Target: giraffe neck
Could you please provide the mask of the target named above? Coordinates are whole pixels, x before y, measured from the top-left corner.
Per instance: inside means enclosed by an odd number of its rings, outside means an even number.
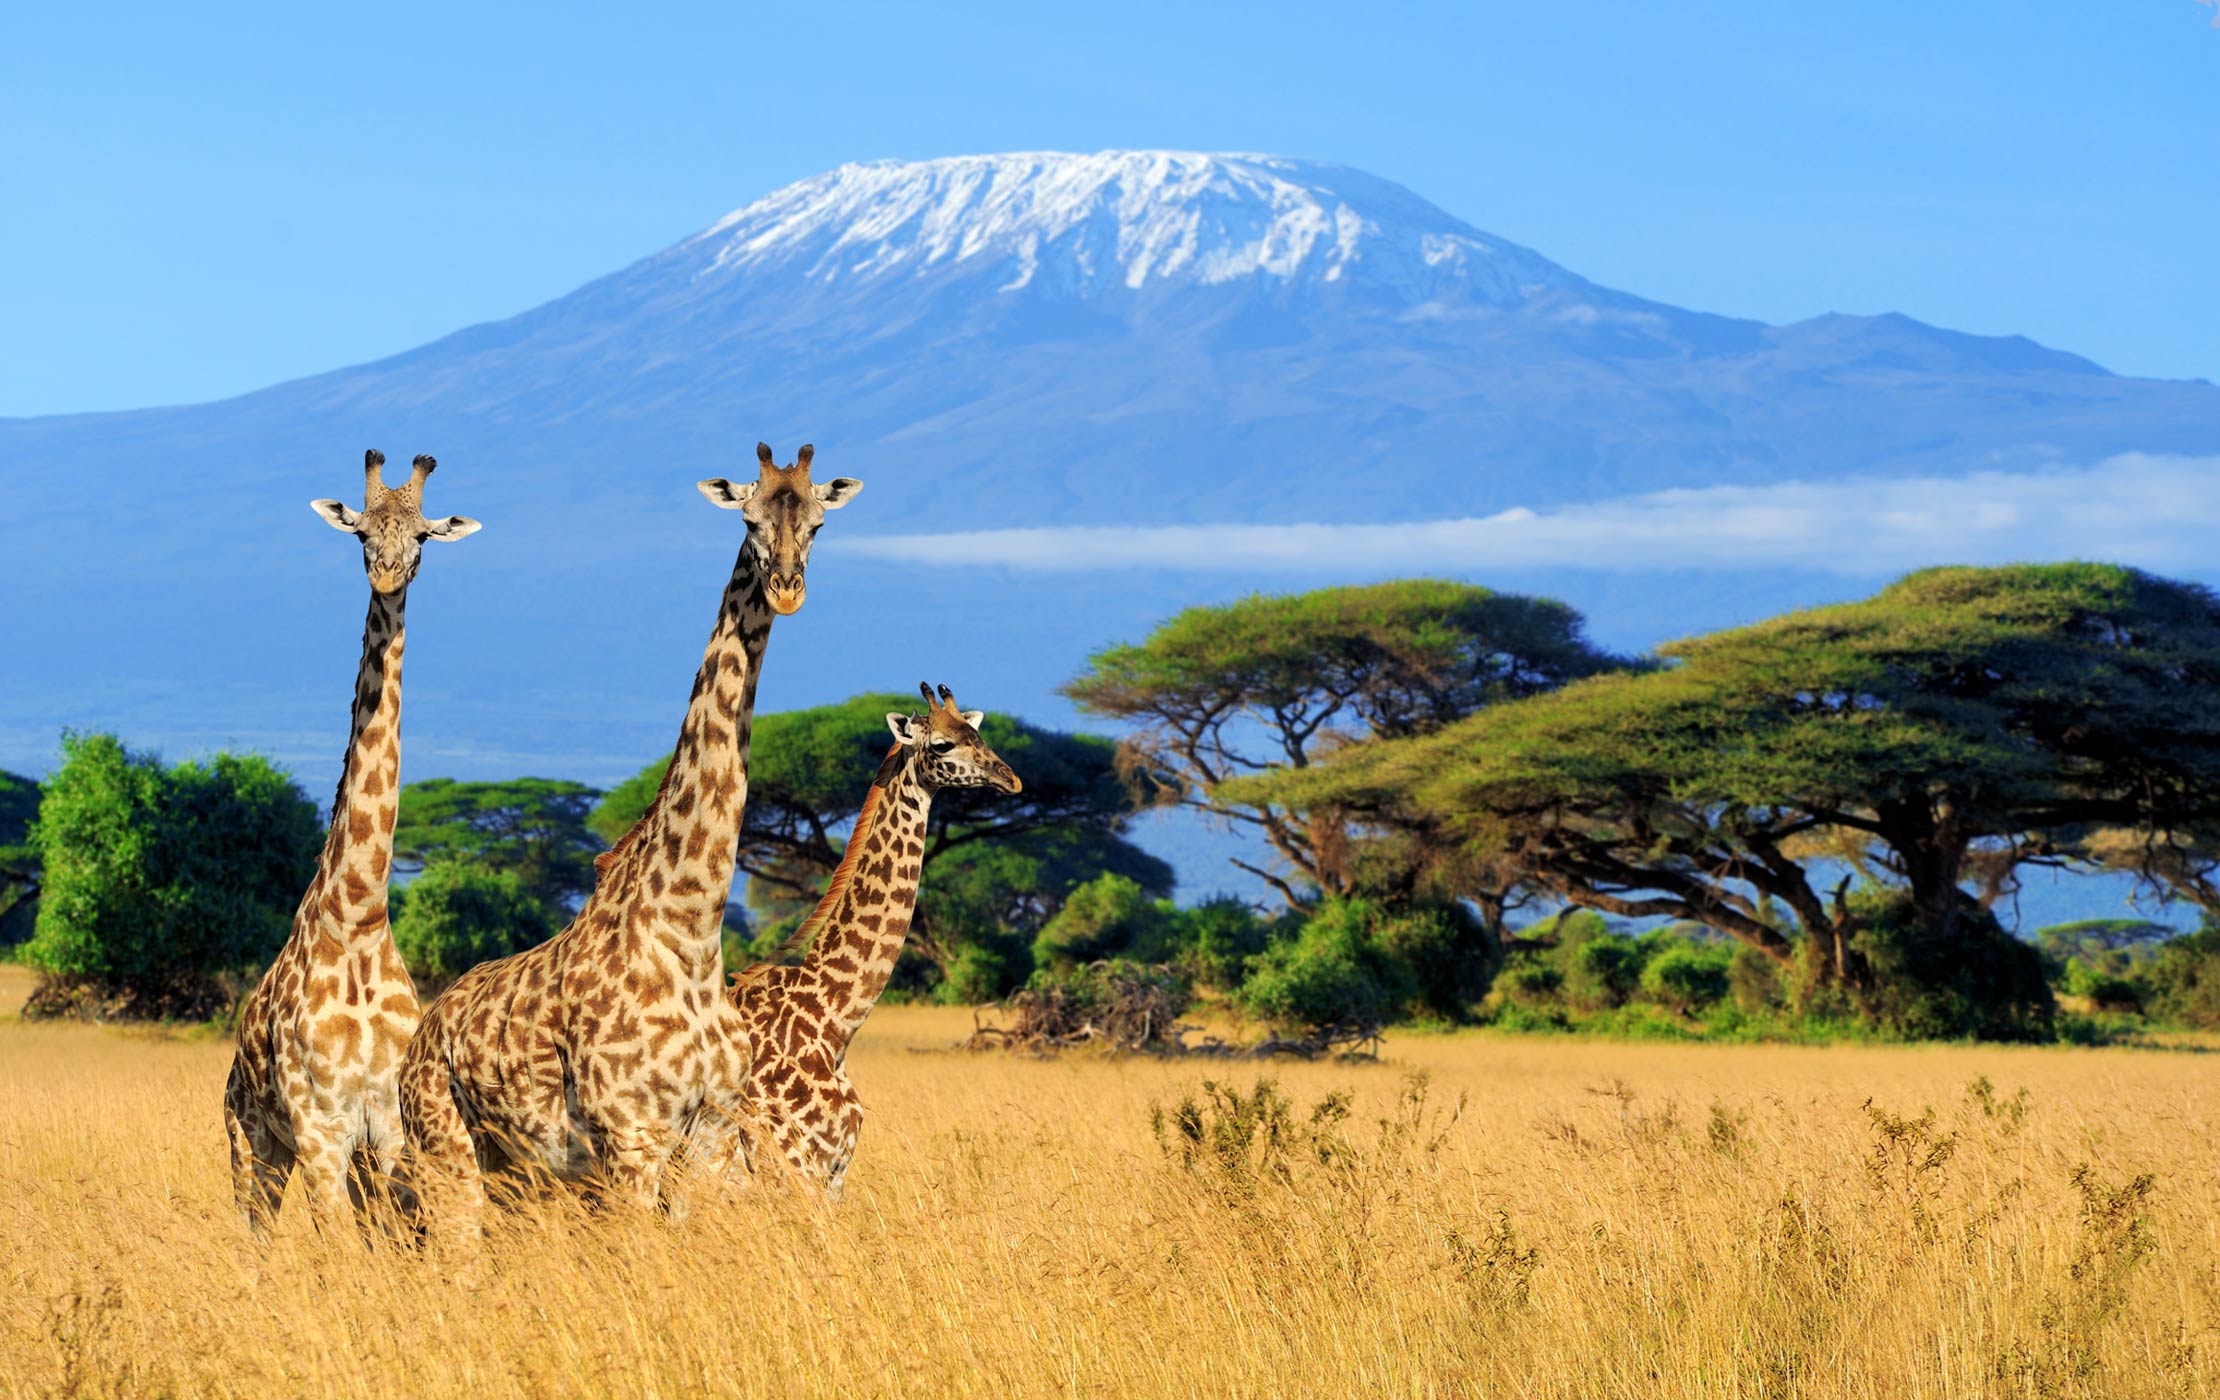
[[[917,775],[916,750],[897,744],[877,775],[828,891],[809,920],[820,925],[805,964],[819,987],[826,1006],[826,1032],[837,1048],[844,1049],[889,984],[908,932],[918,892],[932,793]]]
[[[371,592],[353,701],[350,740],[333,807],[333,821],[319,864],[319,913],[323,926],[348,942],[387,937],[387,889],[398,803],[399,731],[406,589],[393,595]]]
[[[722,599],[719,614],[694,682],[692,694],[667,773],[654,804],[611,857],[633,867],[628,873],[657,905],[658,918],[684,938],[718,944],[735,866],[737,840],[747,792],[747,761],[760,665],[772,621],[755,552],[744,542]]]

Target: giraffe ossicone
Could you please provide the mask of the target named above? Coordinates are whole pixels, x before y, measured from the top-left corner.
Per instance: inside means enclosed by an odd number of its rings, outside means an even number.
[[[388,489],[381,478],[382,453],[365,453],[365,505],[359,513],[332,499],[311,504],[332,525],[359,537],[371,591],[354,694],[350,737],[325,846],[282,949],[243,1008],[223,1105],[237,1205],[252,1232],[265,1237],[297,1167],[320,1226],[381,1198],[394,1201],[402,1144],[396,1089],[403,1051],[419,1020],[415,990],[390,936],[387,898],[399,788],[399,730],[406,591],[420,566],[423,540],[459,540],[480,526],[460,515],[432,522],[421,515],[422,489],[437,462],[420,455],[407,485]]]
[[[757,963],[735,977],[728,993],[748,1033],[747,1097],[751,1121],[799,1174],[838,1197],[861,1132],[864,1113],[845,1069],[846,1050],[889,983],[910,928],[927,848],[929,811],[934,794],[949,787],[986,787],[1015,795],[1022,781],[979,735],[982,712],[959,710],[948,687],[920,685],[927,707],[922,716],[893,711],[885,717],[895,742],[876,772],[825,894],[787,948],[808,947],[801,964]]]
[[[809,447],[784,469],[760,443],[758,479],[739,485],[719,477],[698,484],[711,503],[742,512],[745,529],[662,785],[637,824],[596,862],[597,884],[569,925],[544,944],[468,971],[429,1005],[403,1064],[400,1105],[413,1155],[413,1180],[436,1236],[465,1243],[475,1240],[490,1168],[513,1167],[599,1181],[613,1197],[645,1206],[664,1199],[668,1166],[683,1141],[700,1160],[721,1160],[740,1151],[747,1035],[723,994],[722,934],[747,786],[746,761],[761,662],[774,616],[801,607],[811,542],[828,511],[842,507],[862,489],[852,478],[813,482]]]

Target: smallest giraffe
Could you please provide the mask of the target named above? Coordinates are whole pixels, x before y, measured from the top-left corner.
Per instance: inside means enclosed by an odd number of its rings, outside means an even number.
[[[359,513],[333,499],[311,504],[334,528],[359,536],[371,593],[352,708],[352,727],[327,841],[284,946],[243,1009],[223,1105],[237,1205],[254,1236],[265,1239],[296,1166],[303,1178],[312,1215],[323,1229],[392,1190],[402,1148],[396,1084],[402,1053],[418,1022],[418,999],[389,932],[387,893],[398,805],[399,727],[406,592],[420,565],[424,540],[458,541],[481,527],[460,515],[429,521],[420,514],[423,484],[438,464],[430,455],[417,456],[407,484],[389,489],[382,479],[383,455],[373,449],[365,455],[365,508]]]
[[[988,787],[1015,795],[1022,782],[977,733],[983,712],[958,710],[950,690],[920,685],[928,709],[924,715],[887,714],[895,742],[876,773],[827,892],[787,945],[789,950],[814,940],[802,964],[760,963],[736,975],[728,992],[749,1032],[752,1060],[745,1093],[757,1132],[767,1136],[797,1172],[837,1200],[860,1135],[864,1113],[844,1067],[847,1048],[889,983],[911,924],[928,837],[928,810],[935,794],[948,787]]]

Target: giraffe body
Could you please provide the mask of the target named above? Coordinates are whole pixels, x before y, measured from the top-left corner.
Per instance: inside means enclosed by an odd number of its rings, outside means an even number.
[[[745,1032],[724,996],[721,937],[747,783],[746,761],[760,664],[774,614],[800,607],[808,541],[824,516],[861,490],[850,478],[812,484],[806,446],[797,465],[780,471],[760,445],[761,480],[742,487],[720,479],[701,484],[713,503],[744,510],[750,528],[727,585],[668,771],[654,802],[633,829],[597,861],[597,886],[570,925],[545,944],[466,972],[428,1007],[403,1064],[399,1102],[416,1167],[413,1180],[439,1233],[466,1242],[475,1237],[489,1172],[509,1167],[598,1180],[611,1197],[644,1206],[664,1200],[667,1168],[682,1143],[692,1161],[721,1163],[743,1149]]]
[[[926,716],[888,715],[897,742],[880,766],[827,893],[797,933],[797,941],[815,936],[802,965],[755,964],[734,979],[728,994],[747,1032],[749,1051],[745,1089],[749,1120],[800,1175],[838,1197],[861,1132],[864,1112],[844,1066],[847,1048],[890,981],[911,924],[926,848],[929,808],[934,793],[947,786],[991,786],[1014,794],[1021,782],[976,733],[981,713],[958,711],[944,686],[937,704],[928,690]]]
[[[459,516],[434,525],[419,514],[422,483],[437,463],[421,456],[407,486],[388,490],[379,476],[382,454],[366,455],[366,510],[359,515],[330,500],[315,505],[333,525],[361,535],[372,589],[355,692],[348,750],[318,871],[298,907],[287,942],[243,1008],[223,1106],[238,1208],[256,1236],[266,1236],[292,1172],[298,1168],[318,1223],[326,1225],[391,1189],[403,1148],[395,1088],[402,1052],[419,1019],[415,990],[390,937],[386,896],[398,802],[399,729],[406,593],[424,539],[458,540],[479,527]]]

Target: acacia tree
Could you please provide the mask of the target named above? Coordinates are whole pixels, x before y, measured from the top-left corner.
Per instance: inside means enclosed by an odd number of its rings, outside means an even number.
[[[2208,590],[2118,567],[2074,564],[1916,572],[1867,601],[1813,610],[1663,648],[1680,665],[1651,675],[1605,677],[1485,712],[1430,737],[1364,744],[1321,766],[1285,770],[1236,785],[1245,799],[1359,811],[1384,822],[1425,820],[1449,842],[1448,858],[1499,857],[1565,899],[1608,912],[1698,920],[1786,964],[1793,943],[1768,915],[1767,899],[1783,904],[1824,953],[1824,971],[1870,1006],[1879,904],[1856,898],[1824,851],[1848,838],[1899,899],[1915,958],[1993,926],[1962,886],[1998,850],[2043,859],[2070,833],[2096,826],[2145,831],[2205,828],[2220,810],[2220,605]]]
[[[1015,795],[960,789],[940,793],[932,804],[924,860],[924,891],[912,929],[912,947],[945,971],[958,950],[953,944],[982,920],[1055,907],[1067,886],[1109,869],[1135,872],[1148,883],[1169,888],[1169,870],[1121,838],[1132,815],[1132,801],[1118,774],[1114,744],[1104,739],[1043,728],[991,711],[980,723],[981,737],[1023,778],[1023,791]],[[915,709],[915,694],[868,693],[831,705],[758,716],[751,739],[748,797],[738,844],[737,867],[748,875],[750,906],[775,920],[812,903],[841,857],[846,826],[856,817],[876,768],[892,744],[885,716]],[[610,790],[588,818],[591,829],[613,843],[644,814],[669,766],[666,756]],[[965,888],[978,887],[986,904],[977,910],[958,907],[933,873],[938,868],[1015,870],[1012,860],[1025,865],[1024,889],[988,899],[981,879],[959,880]]]
[[[1121,770],[1149,801],[1208,813],[1259,833],[1290,869],[1284,874],[1235,858],[1232,863],[1274,887],[1292,906],[1301,899],[1298,880],[1338,894],[1381,885],[1403,894],[1418,866],[1396,847],[1427,838],[1424,813],[1410,812],[1393,840],[1352,849],[1349,828],[1334,804],[1314,801],[1297,811],[1260,786],[1234,793],[1221,785],[1278,768],[1300,771],[1346,743],[1423,736],[1496,703],[1546,692],[1574,680],[1630,665],[1588,642],[1580,614],[1565,604],[1446,581],[1421,579],[1249,599],[1179,612],[1138,645],[1115,646],[1092,656],[1089,670],[1062,689],[1084,711],[1133,724],[1120,749]],[[1500,902],[1503,889],[1467,890]]]

